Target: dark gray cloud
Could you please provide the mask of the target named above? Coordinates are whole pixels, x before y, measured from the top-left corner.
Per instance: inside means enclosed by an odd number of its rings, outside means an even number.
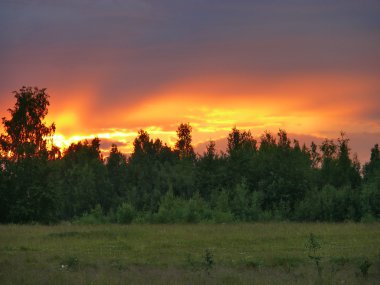
[[[380,49],[380,5],[378,1],[225,1],[167,1],[142,1],[138,0],[116,1],[93,0],[77,1],[32,1],[8,0],[0,2],[0,53],[3,64],[0,68],[2,88],[13,89],[18,82],[41,82],[45,79],[48,84],[56,84],[95,80],[99,88],[100,97],[109,98],[110,94],[116,99],[127,96],[131,100],[148,95],[161,86],[180,79],[202,74],[226,72],[249,75],[265,74],[276,77],[292,73],[331,71],[329,72],[380,73],[380,57],[376,55]]]
[[[231,75],[253,82],[251,88],[258,80],[270,87],[283,79],[324,74],[338,75],[342,86],[351,79],[380,76],[380,2],[376,0],[316,1],[302,0],[259,0],[207,0],[80,0],[0,0],[0,105],[9,107],[9,92],[25,85],[37,85],[58,93],[64,99],[81,86],[91,86],[92,97],[88,105],[89,113],[97,114],[97,118],[89,119],[102,121],[104,116],[122,106],[134,106],[177,82],[195,82],[197,78],[214,78],[207,90],[214,89],[219,92],[218,82]],[[378,121],[380,87],[371,83],[366,93],[352,92],[333,98],[328,94],[313,95],[310,108],[323,108],[328,100],[333,107],[367,99],[372,107],[362,113],[363,119]],[[202,94],[202,85],[189,88]],[[228,91],[239,90],[240,86],[231,84]],[[292,94],[277,93],[276,97],[287,96],[292,100]],[[252,91],[252,97],[260,95]]]

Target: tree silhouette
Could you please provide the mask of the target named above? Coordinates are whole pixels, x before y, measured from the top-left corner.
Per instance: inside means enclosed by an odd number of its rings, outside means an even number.
[[[131,205],[141,221],[152,222],[243,221],[252,221],[275,218],[308,221],[336,221],[370,219],[380,219],[380,150],[377,144],[372,148],[370,161],[363,167],[363,178],[360,174],[360,162],[350,153],[349,140],[343,134],[336,140],[325,139],[320,145],[312,143],[309,148],[295,140],[291,140],[285,130],[279,130],[275,138],[269,131],[262,134],[258,144],[249,131],[233,128],[228,136],[228,148],[226,152],[218,152],[214,141],[210,141],[204,153],[196,156],[192,144],[192,127],[188,123],[179,125],[177,131],[178,138],[174,148],[169,147],[158,138],[151,139],[147,131],[140,130],[133,143],[134,151],[128,158],[119,151],[116,145],[112,145],[108,159],[103,159],[98,138],[73,143],[61,154],[49,141],[55,132],[55,124],[48,126],[44,121],[49,103],[45,89],[23,87],[15,93],[16,103],[10,111],[10,119],[3,118],[4,132],[0,137],[0,223],[54,222],[92,217],[96,221],[118,221],[122,205]]]
[[[379,145],[377,144],[375,144],[373,148],[371,150],[370,161],[364,165],[364,170],[363,168],[364,176],[364,180],[366,181],[370,180],[375,176],[376,172],[378,172],[380,178],[380,154]]]
[[[110,154],[107,160],[107,164],[106,165],[109,179],[113,189],[113,194],[117,196],[118,199],[125,198],[125,194],[126,176],[125,174],[127,169],[127,160],[125,156],[120,152],[115,144],[112,144]]]
[[[235,151],[243,150],[250,151],[250,150],[255,151],[257,142],[253,137],[250,131],[244,131],[246,130],[241,131],[235,126],[229,134],[228,137],[228,148],[227,150],[229,154],[230,154]]]
[[[195,155],[194,150],[192,144],[192,135],[191,137],[192,128],[189,123],[185,124],[181,123],[177,129],[177,133],[178,139],[175,145],[175,148],[179,153],[180,158],[195,158]]]
[[[47,154],[47,140],[52,137],[55,131],[55,124],[48,126],[45,124],[44,119],[48,113],[49,100],[48,102],[49,95],[45,91],[47,89],[41,89],[23,86],[19,91],[13,92],[17,101],[13,109],[8,110],[11,115],[11,119],[6,119],[5,116],[2,120],[5,132],[0,138],[0,147],[2,152],[11,157],[17,160],[21,158],[39,156],[43,154]]]

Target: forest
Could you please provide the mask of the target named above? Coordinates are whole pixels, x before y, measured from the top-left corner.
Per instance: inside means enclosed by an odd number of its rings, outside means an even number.
[[[289,138],[285,130],[279,130],[276,135],[265,131],[257,141],[250,131],[232,127],[228,137],[228,148],[222,152],[217,151],[214,141],[210,141],[204,154],[195,154],[192,144],[192,127],[188,122],[178,125],[176,146],[171,148],[159,139],[152,139],[147,131],[140,130],[133,142],[133,152],[127,155],[120,152],[116,145],[112,145],[109,157],[103,158],[100,149],[100,140],[96,138],[71,144],[67,149],[62,150],[56,147],[52,139],[56,129],[56,125],[46,125],[45,120],[48,113],[49,97],[45,90],[34,87],[23,87],[14,93],[16,104],[9,110],[10,118],[2,118],[3,132],[0,137],[0,223],[36,223],[51,224],[63,221],[71,221],[77,223],[170,223],[284,221],[315,221],[338,222],[344,221],[367,222],[380,220],[380,151],[377,143],[370,151],[370,160],[362,166],[351,153],[348,138],[342,133],[336,140],[326,139],[320,144],[302,145],[296,140]]]

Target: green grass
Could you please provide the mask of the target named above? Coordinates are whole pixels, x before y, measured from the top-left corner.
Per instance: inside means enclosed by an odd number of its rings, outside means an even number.
[[[359,224],[347,223],[341,224],[262,223],[258,224],[230,224],[166,225],[103,225],[85,226],[65,224],[53,226],[23,225],[0,225],[0,284],[341,284],[375,284],[380,278],[380,224]],[[305,245],[311,232],[321,239],[321,251],[323,272],[320,278],[314,264],[309,258]],[[363,277],[359,266],[366,257],[371,263],[367,278]],[[206,265],[205,256],[206,249],[212,254],[213,263],[211,268]]]

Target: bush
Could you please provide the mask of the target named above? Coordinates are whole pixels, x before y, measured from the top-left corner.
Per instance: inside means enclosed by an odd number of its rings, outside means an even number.
[[[196,223],[201,221],[210,220],[212,219],[212,214],[211,210],[207,204],[200,196],[198,192],[196,192],[194,196],[189,200],[185,202],[185,209],[186,207],[185,216],[185,221],[189,223]]]
[[[247,220],[247,213],[249,210],[249,198],[248,187],[245,182],[246,181],[242,181],[241,183],[235,185],[231,192],[229,204],[232,213],[234,214],[235,220],[239,221],[243,221]]]
[[[61,270],[68,270],[73,271],[78,269],[79,265],[79,260],[77,256],[66,256],[61,262]]]
[[[157,213],[153,214],[152,221],[158,223],[197,223],[203,221],[212,220],[213,214],[210,208],[206,202],[201,198],[197,192],[195,193],[193,197],[188,200],[183,199],[178,197],[175,197],[172,191],[168,191],[162,199]]]
[[[205,250],[204,259],[204,268],[208,275],[209,273],[210,275],[210,270],[213,268],[214,264],[214,257],[212,253],[209,249],[207,249]]]
[[[120,224],[131,224],[134,219],[136,215],[135,211],[132,205],[128,203],[122,203],[117,209],[115,214],[116,218],[116,222]]]
[[[362,212],[371,216],[375,219],[380,219],[380,187],[379,187],[374,183],[370,184],[368,184],[363,186],[360,199],[361,201],[361,206]]]
[[[247,212],[247,219],[250,221],[258,221],[263,212],[262,207],[264,199],[264,193],[260,191],[254,191],[250,196],[251,204]]]
[[[173,191],[168,191],[162,199],[160,203],[159,209],[157,213],[153,217],[153,221],[159,223],[167,223],[184,222],[186,214],[185,204],[183,200],[179,198],[174,197]]]
[[[321,262],[322,257],[320,251],[321,247],[321,243],[319,239],[312,233],[310,233],[309,237],[305,246],[308,250],[308,257],[315,263],[319,277],[321,277],[322,273],[322,269]]]
[[[304,221],[318,221],[341,222],[347,220],[360,221],[360,207],[358,199],[359,193],[350,188],[344,187],[338,189],[330,185],[326,185],[320,190],[314,189],[306,193],[305,198],[297,205],[295,213],[295,218]]]
[[[214,210],[212,213],[212,218],[213,222],[218,223],[230,223],[234,221],[234,216],[230,211],[226,211]]]
[[[79,218],[74,221],[75,224],[103,224],[108,222],[108,221],[107,217],[103,214],[103,211],[100,205],[98,204],[97,204],[94,209],[91,210],[90,213],[86,213],[82,215],[83,216]]]
[[[372,262],[366,257],[363,258],[363,259],[359,261],[358,268],[359,268],[361,273],[364,278],[367,278],[368,274],[368,271],[372,264]]]

